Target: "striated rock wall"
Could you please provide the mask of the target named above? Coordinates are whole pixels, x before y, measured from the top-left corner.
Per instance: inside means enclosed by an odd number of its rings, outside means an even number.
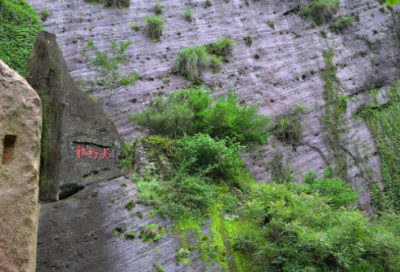
[[[0,271],[7,272],[30,272],[35,271],[35,266],[38,222],[39,216],[39,205],[38,201],[39,189],[39,175],[41,128],[42,124],[41,102],[37,94],[24,79],[0,60],[0,154],[2,158],[0,164]]]

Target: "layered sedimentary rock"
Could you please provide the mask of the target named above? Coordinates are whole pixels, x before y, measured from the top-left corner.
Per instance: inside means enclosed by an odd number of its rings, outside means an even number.
[[[39,192],[39,173],[41,129],[42,124],[41,105],[39,96],[24,79],[0,60],[0,153],[1,157],[0,165],[0,272],[30,272],[35,271],[36,257],[37,231],[39,212],[38,196]]]
[[[102,109],[77,87],[69,74],[66,64],[56,40],[55,35],[47,32],[39,32],[35,42],[34,48],[27,67],[27,79],[40,95],[42,99],[44,123],[42,145],[41,186],[41,200],[55,200],[59,198],[64,198],[82,188],[81,180],[88,176],[94,175],[103,170],[115,169],[122,148],[122,144],[115,126],[111,119],[106,115]]]

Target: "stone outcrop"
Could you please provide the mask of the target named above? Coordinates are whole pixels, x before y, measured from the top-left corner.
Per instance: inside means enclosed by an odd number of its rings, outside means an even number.
[[[39,96],[24,79],[0,60],[0,153],[2,157],[0,163],[0,272],[30,272],[35,271],[35,267],[37,236],[37,229],[39,214],[39,205],[38,201],[39,185],[40,145],[42,123],[41,104]]]
[[[67,66],[57,43],[55,35],[47,32],[39,32],[35,42],[34,48],[28,63],[26,78],[37,91],[42,98],[44,124],[42,146],[41,189],[41,200],[54,200],[67,197],[82,188],[82,178],[95,175],[101,171],[115,169],[123,146],[116,128],[113,122],[102,109],[77,87],[68,72]]]

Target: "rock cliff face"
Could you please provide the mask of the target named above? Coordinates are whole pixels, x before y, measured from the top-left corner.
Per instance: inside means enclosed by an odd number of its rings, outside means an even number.
[[[39,205],[38,201],[41,128],[42,124],[41,103],[38,95],[21,76],[11,69],[0,60],[0,152],[2,159],[0,163],[0,207],[0,271],[9,272],[29,272],[35,270],[35,264],[38,222],[39,216]]]
[[[296,12],[301,5],[301,1],[251,1],[245,0],[211,1],[213,6],[206,8],[203,0],[184,1],[164,0],[165,31],[157,43],[149,39],[145,32],[144,18],[153,14],[153,2],[141,0],[132,0],[129,9],[105,9],[102,4],[94,5],[80,0],[48,2],[29,0],[30,4],[38,11],[47,6],[53,13],[43,24],[47,30],[57,34],[57,40],[61,47],[73,79],[81,77],[88,82],[83,86],[93,95],[102,96],[101,88],[85,79],[94,75],[86,66],[83,57],[79,55],[88,40],[93,41],[101,51],[109,50],[110,41],[134,41],[127,51],[130,61],[123,72],[137,71],[142,79],[133,87],[123,87],[104,108],[112,118],[124,140],[130,141],[140,135],[133,127],[127,116],[145,107],[154,95],[162,95],[191,85],[175,72],[174,63],[177,52],[182,48],[208,44],[224,37],[232,38],[236,44],[232,57],[222,64],[221,74],[214,74],[209,70],[203,70],[204,85],[214,89],[215,95],[225,93],[230,89],[240,94],[245,102],[259,106],[262,114],[271,115],[274,121],[289,113],[298,101],[309,105],[313,109],[298,117],[306,126],[302,144],[294,148],[281,142],[272,135],[266,153],[247,158],[250,171],[257,180],[270,180],[270,175],[261,162],[268,162],[276,151],[280,150],[288,159],[298,180],[303,173],[310,169],[321,174],[328,165],[336,164],[342,177],[361,190],[360,202],[370,216],[372,212],[369,182],[383,186],[381,159],[370,130],[362,118],[356,118],[356,114],[373,98],[368,91],[375,88],[380,89],[383,94],[393,86],[399,66],[399,6],[391,10],[373,0],[341,0],[336,17],[347,14],[356,17],[354,24],[340,33],[331,31],[329,22],[318,26],[309,18],[303,18]],[[190,23],[183,19],[182,11],[186,7],[194,10],[194,20]],[[136,261],[126,259],[126,266],[113,271],[128,271],[136,265]],[[385,104],[391,100],[382,94],[374,103]],[[331,95],[328,82],[334,82],[336,92]],[[252,37],[252,45],[247,45],[244,38],[248,35]],[[131,27],[131,23],[138,23],[139,31],[135,32]],[[168,83],[161,78],[164,76],[171,79]],[[306,6],[313,1],[303,1]],[[332,70],[333,74],[325,73]]]
[[[39,32],[35,42],[34,48],[27,67],[27,80],[38,92],[42,99],[46,125],[43,129],[41,175],[41,200],[54,200],[67,197],[83,187],[82,181],[86,176],[95,175],[104,170],[116,170],[117,161],[122,149],[122,143],[114,124],[101,108],[92,101],[89,97],[76,87],[68,72],[67,65],[57,44],[55,35],[47,32]]]

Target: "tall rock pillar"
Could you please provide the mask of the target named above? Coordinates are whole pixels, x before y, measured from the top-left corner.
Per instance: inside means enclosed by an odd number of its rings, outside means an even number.
[[[63,116],[67,93],[67,87],[64,83],[69,75],[67,67],[58,46],[55,35],[47,32],[42,31],[37,34],[32,53],[28,61],[26,79],[32,87],[41,96],[43,117],[41,160],[40,173],[40,200],[58,200],[59,196],[59,179],[60,167],[62,156],[61,147],[61,143]]]

